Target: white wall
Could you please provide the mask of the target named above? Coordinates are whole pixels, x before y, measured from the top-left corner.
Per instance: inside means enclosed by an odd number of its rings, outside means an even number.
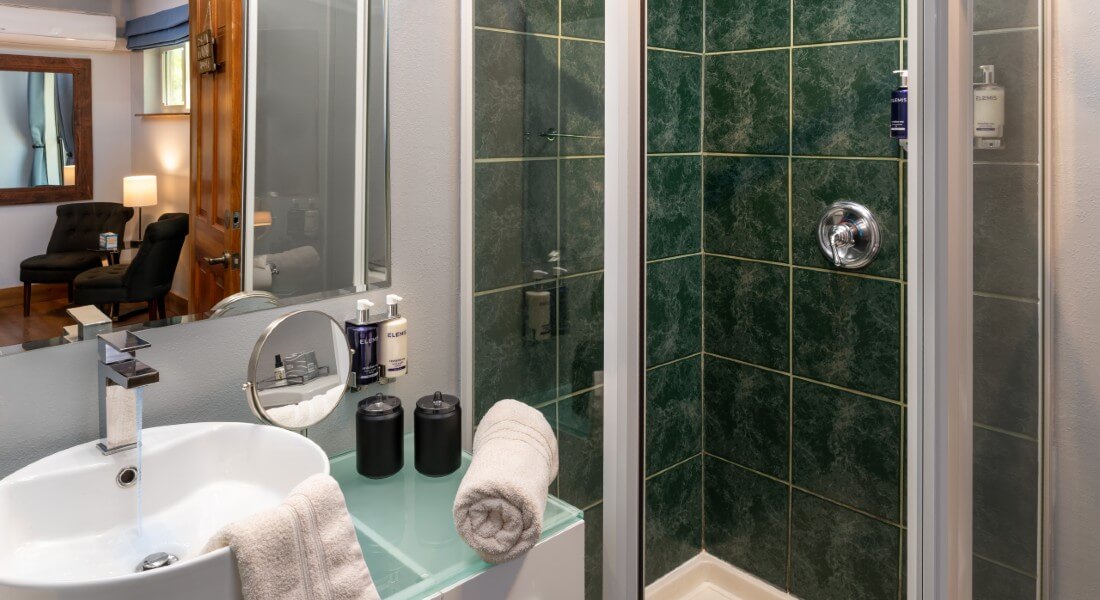
[[[1053,186],[1052,321],[1053,358],[1050,370],[1053,385],[1054,501],[1054,540],[1053,573],[1054,599],[1071,600],[1100,597],[1100,571],[1097,567],[1100,550],[1100,28],[1100,6],[1093,0],[1058,0],[1053,21],[1053,115],[1054,119],[1052,175]]]
[[[93,200],[119,202],[122,198],[122,178],[131,174],[131,154],[130,55],[125,52],[96,52],[41,49],[25,46],[0,46],[0,53],[46,56],[60,56],[92,59],[92,105],[94,172]],[[0,289],[20,286],[18,266],[24,258],[45,252],[48,239],[56,219],[56,204],[0,206],[0,282]]]
[[[145,117],[131,116],[131,169],[133,174],[149,174],[158,176],[158,206],[143,209],[144,223],[148,224],[167,212],[189,212],[190,155],[190,117]],[[144,78],[144,53],[130,52],[131,95],[129,101],[131,115],[144,112],[143,82]],[[149,15],[182,4],[184,0],[134,0],[129,8],[128,19]],[[184,298],[188,298],[190,257],[185,247],[175,274],[173,292]],[[137,222],[136,215],[129,227],[127,240],[136,237]]]
[[[412,401],[436,390],[458,393],[458,148],[458,4],[427,0],[408,0],[392,4],[391,92],[391,191],[393,242],[393,291],[406,297],[401,312],[409,318],[410,373],[386,389],[405,400],[407,424],[411,422]],[[98,418],[94,343],[88,342],[0,357],[0,477],[51,452],[96,438]],[[280,312],[270,311],[142,333],[155,346],[142,354],[143,360],[161,370],[161,382],[151,387],[146,396],[145,414],[147,426],[199,421],[226,420],[254,422],[240,390],[251,349],[262,330]],[[354,447],[355,398],[346,400],[335,415],[310,432],[329,453],[348,451]],[[353,315],[356,295],[309,305],[342,320]],[[364,295],[381,305],[385,289]]]

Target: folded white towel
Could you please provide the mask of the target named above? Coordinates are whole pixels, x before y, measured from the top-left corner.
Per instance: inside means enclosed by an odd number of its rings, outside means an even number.
[[[280,506],[259,513],[223,528],[206,545],[204,553],[230,546],[236,558],[245,600],[379,600],[379,595],[369,573],[338,483],[331,476],[320,474],[311,477],[296,487]]]
[[[268,416],[281,427],[296,429],[305,428],[322,420],[330,414],[333,408],[342,398],[346,390],[345,386],[342,384],[297,403],[267,409]]]
[[[487,562],[497,564],[516,558],[531,549],[539,541],[549,486],[558,473],[558,445],[552,428],[539,411],[515,400],[502,400],[493,405],[481,421],[474,438],[472,462],[459,487],[453,510],[456,527],[461,537]]]

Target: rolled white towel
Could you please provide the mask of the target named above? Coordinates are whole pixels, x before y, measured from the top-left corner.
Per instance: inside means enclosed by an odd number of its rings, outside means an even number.
[[[461,537],[488,563],[498,564],[520,556],[537,544],[542,531],[542,521],[550,484],[558,474],[558,444],[550,425],[539,411],[515,400],[502,400],[493,405],[481,421],[474,438],[472,462],[459,487],[453,510],[456,528]]]

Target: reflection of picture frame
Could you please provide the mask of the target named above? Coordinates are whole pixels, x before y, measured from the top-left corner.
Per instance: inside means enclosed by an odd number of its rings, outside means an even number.
[[[74,155],[76,159],[75,185],[45,185],[30,187],[0,189],[0,206],[23,204],[71,202],[92,199],[93,180],[92,107],[91,60],[75,58],[0,54],[0,71],[11,71],[51,73],[67,73],[73,75],[73,106],[72,123]]]

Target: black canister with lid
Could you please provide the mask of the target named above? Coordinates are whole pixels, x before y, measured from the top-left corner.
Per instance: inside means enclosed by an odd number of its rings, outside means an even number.
[[[403,468],[403,410],[400,398],[379,393],[359,401],[356,417],[356,463],[358,472],[365,477],[377,479],[392,476]]]
[[[456,471],[461,463],[461,413],[459,397],[447,395],[437,391],[434,395],[421,397],[417,402],[414,412],[414,429],[415,467],[419,473],[432,477],[439,477],[448,475]]]

